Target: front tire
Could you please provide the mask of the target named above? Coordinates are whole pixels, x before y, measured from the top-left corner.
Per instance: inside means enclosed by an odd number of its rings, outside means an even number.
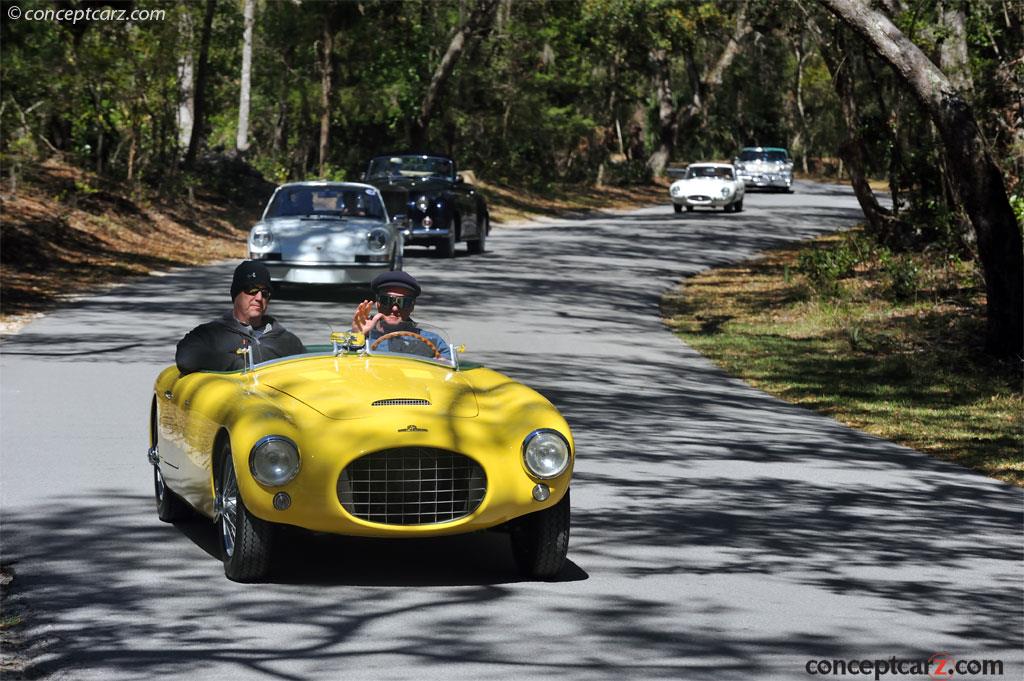
[[[437,251],[439,256],[443,258],[451,258],[455,256],[457,221],[453,215],[449,222],[448,233],[447,237],[443,238],[437,242]]]
[[[486,248],[486,243],[487,233],[489,229],[489,216],[484,215],[481,222],[479,222],[478,227],[479,236],[477,240],[467,242],[467,248],[470,254],[480,254],[485,252]]]
[[[682,206],[678,204],[673,204],[674,213],[679,214],[682,212]]]
[[[225,575],[234,582],[250,582],[263,580],[269,575],[274,534],[274,526],[251,515],[248,511],[239,492],[237,479],[229,445],[225,444],[222,450],[222,463],[220,469],[220,481],[217,491],[219,514],[218,518]]]
[[[161,521],[169,523],[187,518],[191,513],[191,507],[175,493],[167,487],[160,470],[159,466],[153,466],[154,472],[154,487],[158,517]]]
[[[686,212],[693,212],[694,208],[693,206],[686,205]]]
[[[733,207],[734,212],[742,212],[743,208],[743,199],[740,199],[739,201],[734,204],[734,209]]]
[[[511,536],[512,549],[519,570],[525,576],[538,579],[552,579],[560,572],[566,558],[570,532],[570,495],[567,489],[565,496],[555,505],[547,509],[533,513],[518,519],[512,527]]]

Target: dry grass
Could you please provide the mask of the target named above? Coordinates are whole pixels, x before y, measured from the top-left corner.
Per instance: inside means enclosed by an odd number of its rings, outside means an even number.
[[[920,274],[918,293],[910,299],[894,299],[877,256],[869,256],[827,296],[816,290],[798,270],[799,247],[792,247],[728,268],[715,269],[696,276],[663,300],[665,318],[688,344],[761,390],[829,415],[853,427],[975,469],[992,476],[1024,487],[1024,455],[1022,449],[1024,406],[1019,363],[993,359],[983,353],[984,293],[973,263],[916,258]],[[848,237],[841,235],[820,239],[819,247],[832,247]]]
[[[153,271],[245,255],[245,232],[259,214],[258,203],[234,207],[212,193],[196,192],[193,199],[171,199],[154,194],[130,197],[94,176],[72,166],[52,160],[26,170],[14,192],[0,195],[0,219],[2,223],[2,249],[0,253],[0,320],[4,321],[53,308],[67,295],[78,295]]]
[[[507,222],[531,220],[547,216],[569,217],[585,215],[607,210],[625,209],[668,202],[668,182],[656,182],[648,185],[625,187],[597,187],[590,185],[557,187],[545,193],[533,192],[517,188],[489,184],[478,180],[477,185],[486,193],[493,223],[499,226]]]

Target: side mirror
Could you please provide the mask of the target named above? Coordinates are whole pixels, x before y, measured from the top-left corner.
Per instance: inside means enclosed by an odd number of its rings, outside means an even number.
[[[455,177],[455,183],[458,184],[464,184],[465,180],[461,174],[457,174]]]

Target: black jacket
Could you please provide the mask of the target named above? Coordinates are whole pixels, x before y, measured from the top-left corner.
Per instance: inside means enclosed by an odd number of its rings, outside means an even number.
[[[175,361],[181,373],[191,373],[197,371],[230,371],[244,368],[244,357],[235,352],[247,341],[253,350],[253,360],[257,363],[281,357],[305,352],[304,346],[296,336],[288,331],[275,319],[268,315],[264,317],[264,322],[271,325],[271,330],[263,334],[254,334],[253,328],[239,323],[229,311],[222,318],[200,325],[189,332],[177,345]]]

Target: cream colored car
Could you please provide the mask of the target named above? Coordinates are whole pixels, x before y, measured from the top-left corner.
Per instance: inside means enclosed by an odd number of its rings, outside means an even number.
[[[675,213],[681,213],[684,207],[688,212],[697,207],[723,208],[725,212],[742,212],[745,189],[743,181],[738,178],[733,165],[720,163],[696,163],[687,167],[682,178],[672,183],[669,190]]]

